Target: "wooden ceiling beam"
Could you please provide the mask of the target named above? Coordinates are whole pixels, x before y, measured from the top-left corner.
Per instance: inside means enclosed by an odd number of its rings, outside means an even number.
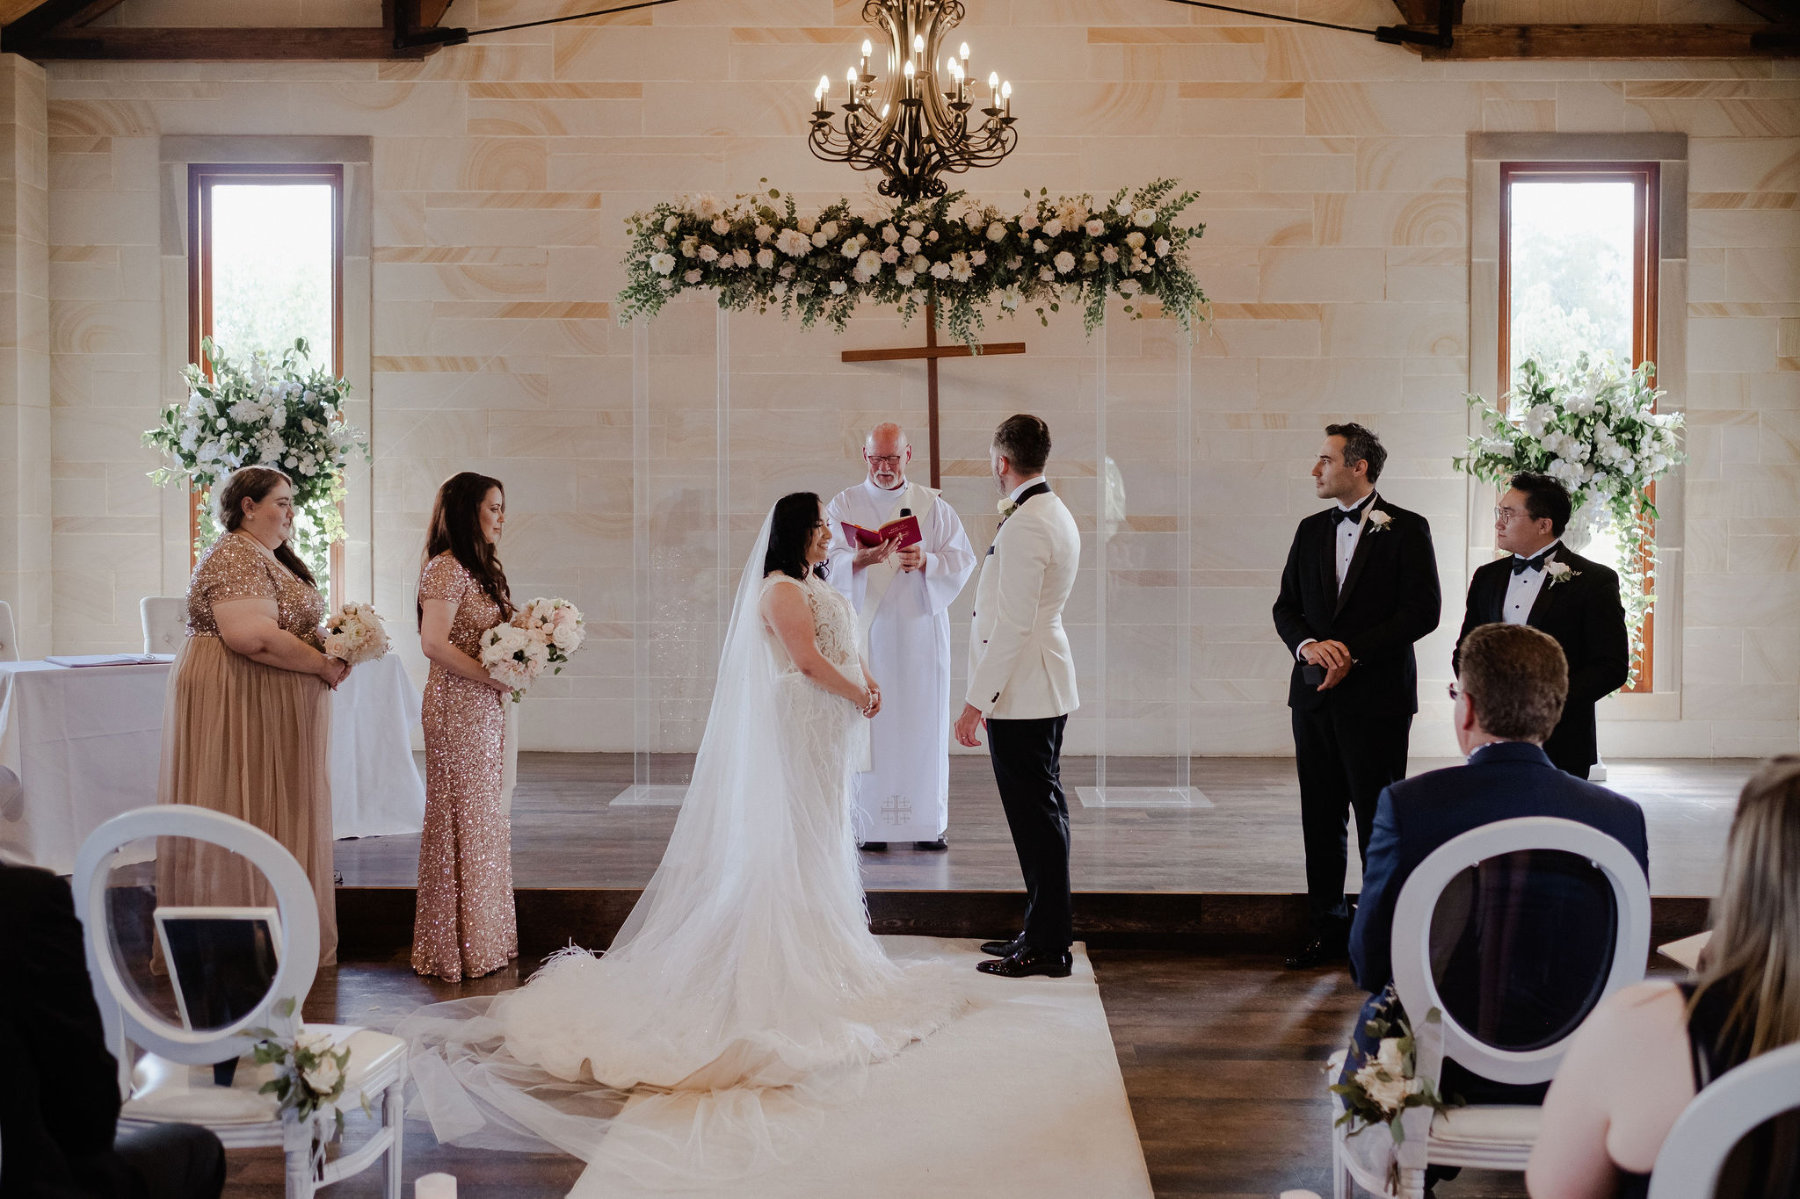
[[[144,28],[111,26],[69,34],[58,34],[15,45],[11,26],[0,37],[0,48],[37,60],[219,61],[418,59],[436,51],[437,45],[396,48],[393,30],[380,27]]]
[[[1447,48],[1432,45],[1414,46],[1427,61],[1456,61],[1550,59],[1711,59],[1800,57],[1800,25],[1724,24],[1601,24],[1459,25],[1454,32],[1454,44]],[[1408,27],[1420,34],[1436,34],[1436,28]]]
[[[1795,0],[1737,0],[1741,6],[1772,22],[1789,23],[1800,21],[1800,3]]]
[[[421,0],[418,21],[420,28],[432,28],[441,24],[454,0]]]

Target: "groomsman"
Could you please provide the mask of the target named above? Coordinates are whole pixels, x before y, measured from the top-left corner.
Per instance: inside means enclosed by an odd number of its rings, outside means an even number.
[[[1629,640],[1616,572],[1567,550],[1560,540],[1572,513],[1571,496],[1559,481],[1541,473],[1515,473],[1494,512],[1497,549],[1511,554],[1475,570],[1467,595],[1466,610],[1452,666],[1459,664],[1461,644],[1476,627],[1488,623],[1525,624],[1548,633],[1560,644],[1568,663],[1569,687],[1559,722],[1542,747],[1554,766],[1584,780],[1598,759],[1595,703],[1627,682],[1630,671]]]
[[[1375,433],[1357,423],[1329,424],[1312,472],[1317,497],[1334,505],[1299,522],[1272,613],[1278,633],[1294,658],[1288,698],[1296,750],[1309,904],[1309,937],[1286,965],[1306,969],[1344,956],[1351,914],[1345,893],[1348,817],[1355,812],[1359,850],[1365,862],[1378,797],[1386,786],[1405,777],[1410,726],[1417,709],[1417,675],[1413,644],[1437,627],[1442,599],[1428,523],[1422,516],[1386,502],[1374,489],[1388,454]]]
[[[985,942],[981,949],[997,959],[978,964],[980,971],[1011,978],[1039,975],[1066,977],[1071,973],[1072,911],[1068,806],[1060,780],[1060,752],[1067,715],[1078,706],[1076,673],[1061,614],[1075,582],[1081,542],[1073,517],[1043,477],[1051,442],[1047,423],[1034,415],[1011,416],[998,427],[990,449],[991,469],[1003,495],[1002,519],[979,575],[972,623],[966,701],[954,729],[959,744],[974,748],[985,723],[992,767],[1027,889],[1024,930],[1010,941]]]

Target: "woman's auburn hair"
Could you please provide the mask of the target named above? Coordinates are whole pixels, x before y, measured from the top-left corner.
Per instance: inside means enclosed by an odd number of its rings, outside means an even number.
[[[480,509],[489,490],[499,490],[504,498],[505,486],[497,479],[474,472],[465,471],[452,476],[441,485],[435,497],[420,572],[439,554],[448,552],[465,568],[500,609],[502,621],[510,620],[515,612],[507,579],[494,546],[481,534]],[[422,628],[422,599],[416,601],[416,616]]]
[[[285,482],[292,486],[292,478],[279,469],[264,465],[243,466],[231,473],[214,492],[215,516],[219,526],[228,533],[238,531],[243,518],[243,501],[262,502],[277,484]],[[277,560],[305,584],[316,589],[317,581],[310,569],[285,539],[273,552]]]

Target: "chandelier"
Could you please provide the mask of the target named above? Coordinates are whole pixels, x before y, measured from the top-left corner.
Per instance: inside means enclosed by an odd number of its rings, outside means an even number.
[[[871,40],[862,41],[860,64],[847,70],[841,119],[832,110],[831,78],[823,75],[816,90],[808,144],[817,158],[848,163],[858,171],[879,170],[886,176],[876,187],[880,194],[910,202],[944,195],[947,189],[940,176],[996,164],[1010,153],[1018,141],[1011,109],[1011,85],[992,71],[987,79],[987,104],[973,123],[968,44],[964,42],[954,55],[943,55],[942,40],[965,14],[960,0],[864,0],[863,20],[886,33],[889,71],[886,78],[870,73]]]

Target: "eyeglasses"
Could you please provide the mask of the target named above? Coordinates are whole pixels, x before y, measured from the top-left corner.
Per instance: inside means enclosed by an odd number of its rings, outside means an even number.
[[[1502,506],[1498,506],[1492,511],[1496,521],[1500,523],[1508,523],[1515,519],[1527,517],[1529,513],[1525,511]]]
[[[1447,684],[1447,693],[1449,697],[1453,702],[1460,698],[1463,694],[1454,681]]]
[[[884,456],[866,455],[866,459],[871,465],[880,466],[896,467],[901,464],[903,455],[888,455]]]

